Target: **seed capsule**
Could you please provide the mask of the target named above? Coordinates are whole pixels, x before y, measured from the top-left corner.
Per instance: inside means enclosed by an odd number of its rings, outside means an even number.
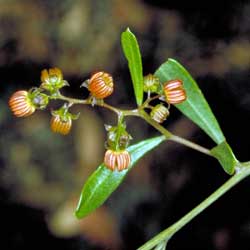
[[[21,90],[16,92],[10,97],[9,102],[9,106],[14,115],[18,117],[26,117],[34,113],[36,108],[35,107],[32,103],[29,97],[29,93],[27,91]]]
[[[109,149],[109,150],[106,151],[104,158],[104,163],[107,168],[113,171],[116,170],[121,171],[127,169],[130,164],[131,160],[130,154],[125,150],[121,151],[114,151]]]
[[[70,117],[65,120],[64,120],[59,116],[61,115],[54,115],[56,116],[52,116],[51,121],[51,130],[56,133],[61,133],[59,134],[67,135],[69,132],[71,128],[72,124],[72,119]]]
[[[175,79],[176,80],[171,80],[165,83],[164,84],[164,91],[166,99],[167,102],[171,104],[178,104],[186,100],[186,93],[183,87],[183,84],[181,80]]]
[[[163,104],[159,104],[155,106],[150,113],[151,118],[157,122],[160,123],[164,122],[169,115],[169,111],[168,108],[166,108]]]
[[[107,97],[113,93],[114,85],[112,76],[105,72],[99,72],[97,73],[93,74],[89,81],[88,86],[88,90],[91,92],[92,96],[98,99],[102,99]]]

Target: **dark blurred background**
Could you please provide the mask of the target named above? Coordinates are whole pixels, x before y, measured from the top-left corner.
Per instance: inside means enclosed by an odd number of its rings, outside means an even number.
[[[50,110],[60,105],[52,104],[47,111],[39,111],[30,117],[22,119],[13,117],[7,105],[9,96],[16,90],[39,86],[41,69],[55,67],[60,67],[71,86],[63,89],[63,94],[79,98],[86,98],[86,92],[78,87],[93,71],[104,70],[112,74],[116,83],[115,92],[107,101],[119,107],[130,108],[135,106],[127,64],[120,47],[120,35],[128,26],[137,35],[143,56],[144,74],[153,73],[159,65],[171,57],[180,61],[195,78],[205,95],[238,159],[242,161],[250,160],[249,142],[250,112],[250,1],[217,1],[216,5],[208,1],[188,1],[188,5],[181,1],[103,0],[0,0],[0,179],[0,249],[14,250],[19,249],[48,249],[77,250],[90,249],[133,250],[177,220],[205,198],[229,178],[215,160],[177,144],[165,143],[142,159],[119,188],[101,208],[83,220],[76,220],[73,214],[83,183],[102,161],[104,150],[105,132],[103,124],[114,124],[115,118],[112,114],[100,108],[74,107],[73,112],[81,112],[80,119],[74,122],[71,134],[65,137],[52,133],[49,128]],[[250,178],[238,185],[175,235],[168,245],[169,250],[192,249],[217,250],[250,249]],[[164,125],[177,134],[207,147],[214,147],[213,142],[198,128],[175,109],[171,107],[171,115]],[[132,143],[158,134],[155,130],[136,118],[130,118],[127,126],[134,139]]]

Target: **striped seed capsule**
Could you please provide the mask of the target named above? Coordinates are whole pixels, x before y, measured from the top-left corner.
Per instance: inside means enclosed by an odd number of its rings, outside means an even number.
[[[60,116],[61,115],[53,115],[51,119],[50,126],[51,124],[51,130],[56,133],[59,133],[63,135],[67,135],[70,131],[72,124],[72,120],[69,116],[67,119],[63,120]]]
[[[105,72],[98,72],[94,74],[93,74],[88,83],[88,89],[92,95],[94,97],[98,99],[102,99],[107,97],[113,93],[114,88],[113,79],[111,75]]]
[[[36,109],[35,106],[36,105],[33,105],[28,92],[23,90],[21,90],[16,92],[10,97],[9,102],[9,106],[14,115],[18,117],[25,117],[29,116],[34,113]]]
[[[125,150],[119,151],[114,151],[110,149],[108,149],[105,154],[104,159],[104,163],[106,167],[112,171],[116,170],[120,171],[119,172],[128,168],[130,164],[131,160],[130,154]]]
[[[166,99],[167,102],[171,104],[178,104],[186,100],[186,93],[183,87],[183,84],[181,80],[177,79],[173,80],[171,80],[164,83],[164,91]]]
[[[150,113],[151,118],[157,122],[157,123],[161,123],[164,122],[169,115],[169,111],[168,108],[166,108],[163,104],[159,104],[155,106]]]

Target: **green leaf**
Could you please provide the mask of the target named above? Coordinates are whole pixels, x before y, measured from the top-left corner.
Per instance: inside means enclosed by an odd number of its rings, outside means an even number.
[[[128,62],[128,64],[131,76],[135,94],[136,100],[138,106],[142,104],[143,100],[143,77],[142,64],[141,55],[138,43],[136,38],[134,34],[127,28],[128,29],[124,32],[123,32],[121,36],[121,40],[123,51]]]
[[[237,165],[238,161],[234,155],[232,150],[229,145],[226,141],[224,141],[210,150],[211,154],[219,161],[226,173],[233,175],[231,174],[233,174],[235,170],[235,166]]]
[[[183,103],[175,105],[178,109],[188,117],[195,123],[205,131],[218,145],[225,140],[225,138],[216,119],[211,110],[207,102],[197,84],[191,76],[183,66],[173,59],[168,59],[168,61],[163,64],[159,67],[155,73],[156,76],[159,77],[161,82],[163,83],[169,80],[176,79],[182,79],[187,95],[187,99]]]
[[[161,136],[148,139],[131,146],[127,149],[131,156],[131,165],[128,170],[124,170],[120,172],[116,171],[112,171],[108,169],[102,163],[98,168],[88,179],[83,187],[75,214],[77,218],[81,218],[86,216],[104,203],[105,201],[112,193],[121,183],[127,174],[129,170],[133,167],[138,160],[148,152],[157,146],[166,139],[164,136]]]

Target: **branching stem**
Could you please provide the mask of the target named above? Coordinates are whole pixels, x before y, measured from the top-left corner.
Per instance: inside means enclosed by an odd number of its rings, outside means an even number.
[[[210,156],[212,156],[209,149],[203,147],[197,144],[185,139],[177,136],[173,134],[151,118],[144,110],[144,109],[148,107],[150,102],[153,100],[157,99],[161,96],[159,95],[155,95],[157,96],[151,97],[152,98],[146,100],[138,109],[126,110],[120,109],[110,105],[106,103],[102,100],[98,101],[95,102],[94,105],[102,107],[107,109],[115,113],[119,116],[139,116],[161,133],[168,139],[184,145],[195,150]],[[72,104],[93,105],[93,99],[89,98],[84,100],[75,99],[75,98],[66,97],[58,93],[58,95],[54,98],[70,102],[68,103]]]
[[[206,199],[175,223],[160,233],[140,247],[138,250],[150,250],[156,247],[160,249],[164,248],[171,237],[184,226],[204,210],[235,185],[250,174],[250,161],[245,163],[238,163],[234,176],[232,177],[212,194]],[[128,110],[119,109],[106,103],[102,100],[93,100],[91,97],[85,100],[81,100],[63,96],[59,92],[58,95],[53,97],[53,99],[58,99],[66,101],[70,104],[96,105],[107,109],[115,113],[118,117],[132,116],[136,116],[140,117],[166,137],[166,139],[179,143],[207,155],[212,156],[210,150],[197,144],[173,134],[151,118],[149,114],[144,110],[149,107],[151,101],[159,98],[161,96],[156,96],[148,98],[138,109]]]
[[[177,136],[173,134],[166,129],[158,123],[153,120],[144,110],[140,110],[140,116],[145,120],[152,126],[160,132],[168,139],[184,145],[195,150],[210,156],[212,156],[209,149],[208,149],[190,141],[183,138]]]
[[[233,176],[219,188],[207,198],[197,206],[175,223],[160,233],[140,247],[138,250],[150,250],[152,249],[163,241],[167,241],[178,231],[187,224],[194,218],[213,203],[224,194],[239,182],[245,178],[246,177],[250,175],[250,162],[245,162],[247,163],[239,163],[238,167],[241,171],[236,172],[234,176]]]

